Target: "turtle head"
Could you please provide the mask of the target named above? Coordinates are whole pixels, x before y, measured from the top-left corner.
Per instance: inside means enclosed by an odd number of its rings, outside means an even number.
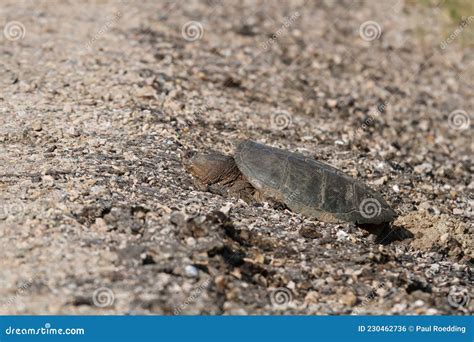
[[[233,158],[218,152],[198,153],[194,151],[187,151],[182,154],[183,166],[197,181],[197,185],[199,188],[206,187],[215,183],[222,181],[226,183],[236,179],[236,177],[240,174]]]

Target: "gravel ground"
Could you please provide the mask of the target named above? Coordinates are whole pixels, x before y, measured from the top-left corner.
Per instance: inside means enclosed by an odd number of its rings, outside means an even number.
[[[0,22],[5,29],[0,39],[0,250],[0,314],[469,314],[474,311],[473,276],[473,228],[472,131],[474,48],[460,43],[464,28],[474,24],[472,16],[450,29],[443,7],[388,2],[324,1],[167,2],[163,1],[1,1]],[[328,224],[309,219],[270,204],[250,205],[240,200],[197,191],[182,166],[181,153],[186,150],[233,152],[235,139],[247,138],[305,154],[333,165],[379,190],[399,215],[392,228],[409,230],[414,237],[400,241],[378,237],[351,224]]]

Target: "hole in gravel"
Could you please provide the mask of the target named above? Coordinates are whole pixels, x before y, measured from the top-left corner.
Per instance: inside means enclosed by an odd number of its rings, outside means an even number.
[[[209,274],[209,269],[206,265],[200,264],[193,264],[193,266],[202,271],[208,274]]]
[[[259,274],[266,278],[269,274],[267,270],[257,265],[247,262],[246,262],[240,267],[241,275],[242,273],[242,278],[244,281],[249,282],[255,283],[254,276]]]
[[[146,254],[144,258],[142,260],[142,265],[151,265],[156,264],[155,260],[153,258],[150,254]]]
[[[81,305],[92,306],[93,304],[93,302],[91,297],[81,296],[77,296],[73,299],[72,304],[74,306],[83,306]]]
[[[235,267],[242,265],[244,262],[245,253],[241,251],[235,251],[235,252],[230,248],[226,246],[222,246],[224,247],[218,247],[214,248],[209,251],[208,252],[208,256],[211,257],[218,255],[222,256],[225,262]]]
[[[371,234],[373,234],[376,236],[375,243],[384,245],[388,245],[396,241],[401,241],[413,238],[414,234],[404,227],[392,225],[388,223],[386,224],[362,224],[356,225],[360,228],[365,230]]]
[[[415,291],[419,290],[423,292],[430,293],[432,293],[432,289],[431,288],[428,284],[418,280],[412,280],[408,285],[406,288],[406,292],[409,294],[410,294]]]

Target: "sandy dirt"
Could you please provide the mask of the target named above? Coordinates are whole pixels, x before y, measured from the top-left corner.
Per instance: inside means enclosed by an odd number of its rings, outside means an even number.
[[[0,23],[4,29],[0,41],[0,314],[417,314],[468,314],[474,311],[473,274],[473,224],[472,135],[474,48],[461,42],[458,22],[453,27],[442,6],[399,2],[317,1],[200,1],[1,1]],[[399,214],[391,228],[409,230],[414,236],[400,241],[382,240],[353,224],[331,224],[315,221],[268,203],[249,205],[242,201],[197,190],[182,165],[181,154],[185,150],[234,152],[234,140],[243,138],[294,151],[331,164],[379,191]]]

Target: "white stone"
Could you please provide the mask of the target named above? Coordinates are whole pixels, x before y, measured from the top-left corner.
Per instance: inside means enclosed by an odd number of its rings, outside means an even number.
[[[187,265],[185,268],[186,277],[187,276],[193,278],[197,277],[199,272],[197,268],[191,265]]]

